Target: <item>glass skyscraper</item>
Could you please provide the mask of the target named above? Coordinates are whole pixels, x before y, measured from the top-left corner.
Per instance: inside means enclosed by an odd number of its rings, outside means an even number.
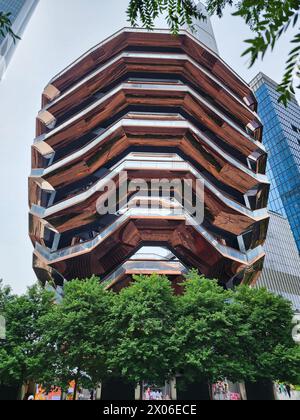
[[[269,154],[268,164],[268,168],[267,172],[271,183],[271,189],[269,203],[269,209],[274,212],[278,213],[287,218],[294,236],[299,251],[300,253],[300,108],[295,98],[292,99],[287,108],[278,102],[279,95],[276,90],[277,84],[271,79],[262,73],[259,73],[251,83],[259,104],[259,114],[262,120],[264,127],[264,144]]]
[[[22,36],[25,28],[34,10],[37,5],[39,0],[0,0],[0,12],[11,13],[10,18],[12,25],[12,29],[18,36]],[[3,76],[15,50],[17,43],[14,43],[12,37],[8,35],[4,37],[0,35],[0,81]]]
[[[295,310],[300,312],[300,260],[297,248],[287,219],[276,213],[270,212],[270,223],[265,247],[266,257],[262,274],[257,284],[258,287],[266,287],[271,291],[282,296],[291,301]]]

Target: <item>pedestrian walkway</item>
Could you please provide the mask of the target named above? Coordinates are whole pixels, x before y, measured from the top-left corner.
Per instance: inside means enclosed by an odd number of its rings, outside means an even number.
[[[300,391],[293,391],[292,394],[292,399],[295,400],[299,400],[300,402]]]
[[[300,391],[292,391],[291,394],[291,398],[289,398],[289,397],[286,393],[282,394],[279,396],[279,400],[284,401],[290,401],[288,400],[292,401],[299,400],[300,402]]]

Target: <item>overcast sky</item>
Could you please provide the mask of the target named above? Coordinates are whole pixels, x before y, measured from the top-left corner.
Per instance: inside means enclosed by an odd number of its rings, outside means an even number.
[[[128,26],[125,13],[128,0],[41,0],[27,28],[4,78],[0,83],[0,166],[1,198],[0,219],[1,229],[0,252],[0,278],[13,287],[14,291],[20,293],[37,280],[32,269],[32,245],[28,237],[28,218],[27,181],[30,170],[30,147],[35,134],[35,118],[40,106],[40,99],[43,88],[53,76],[88,49],[124,26]],[[221,56],[247,81],[251,80],[258,71],[263,71],[276,81],[280,81],[284,68],[284,63],[289,47],[289,37],[283,38],[272,55],[267,55],[264,62],[249,70],[245,58],[241,58],[241,53],[245,47],[243,40],[251,36],[248,29],[240,18],[232,17],[228,11],[223,19],[213,18],[213,24]]]

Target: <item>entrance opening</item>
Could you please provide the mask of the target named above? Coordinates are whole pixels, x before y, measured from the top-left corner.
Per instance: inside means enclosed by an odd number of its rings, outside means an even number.
[[[150,382],[144,381],[143,384],[142,388],[143,394],[143,400],[172,400],[171,395],[172,395],[170,383],[167,381],[163,384],[154,384]]]
[[[190,401],[188,400],[197,401],[207,401],[211,400],[210,389],[209,385],[207,381],[200,381],[189,383],[183,383],[182,377],[177,377],[177,400]]]
[[[247,382],[245,383],[247,395],[247,399],[250,400],[257,400],[255,401],[263,400],[261,401],[271,400],[271,401],[275,400],[274,384],[270,381],[260,381],[255,383]]]
[[[112,400],[116,400],[135,401],[135,385],[128,383],[123,380],[118,378],[114,378],[106,381],[102,385],[101,401],[102,399],[107,401]]]

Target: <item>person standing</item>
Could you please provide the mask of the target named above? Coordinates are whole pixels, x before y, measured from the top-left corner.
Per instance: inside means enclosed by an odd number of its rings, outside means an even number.
[[[291,399],[291,385],[290,384],[286,384],[285,386],[287,394],[288,394],[289,399]]]

